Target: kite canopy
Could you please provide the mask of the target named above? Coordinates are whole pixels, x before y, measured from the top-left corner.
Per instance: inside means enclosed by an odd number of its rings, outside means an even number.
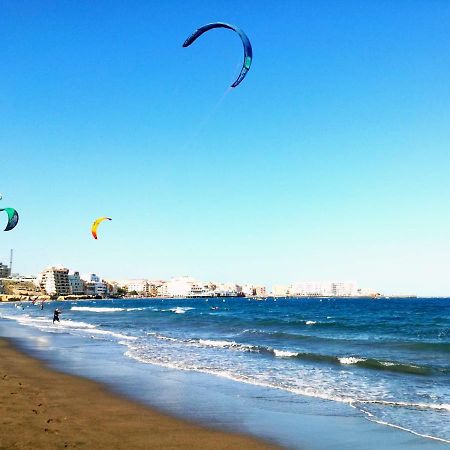
[[[93,235],[94,239],[97,239],[97,229],[100,224],[101,223],[106,220],[111,221],[112,219],[108,217],[100,217],[93,222],[91,229],[92,237]]]
[[[225,28],[230,29],[238,33],[242,41],[244,50],[244,59],[242,68],[240,73],[238,77],[235,81],[231,86],[233,88],[239,85],[246,75],[250,68],[252,61],[252,47],[250,42],[247,36],[244,31],[237,27],[233,25],[225,23],[219,22],[208,24],[203,26],[198,29],[189,37],[186,40],[183,44],[183,47],[187,47],[191,45],[194,41],[204,33],[214,28]]]
[[[19,216],[17,212],[14,208],[2,208],[0,211],[4,211],[7,213],[8,217],[8,222],[6,227],[3,231],[9,231],[13,229],[17,224],[19,220]]]

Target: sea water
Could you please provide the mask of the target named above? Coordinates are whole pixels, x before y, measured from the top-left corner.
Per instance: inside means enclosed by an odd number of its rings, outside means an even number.
[[[15,304],[0,305],[1,318],[47,333],[77,336],[83,342],[96,341],[121,348],[122,357],[136,362],[144,368],[148,364],[210,374],[243,383],[273,388],[304,398],[313,397],[348,405],[368,420],[416,434],[431,440],[450,443],[450,299],[419,299],[269,298],[262,300],[239,298],[210,298],[206,299],[149,299],[105,300],[46,303],[43,311],[38,304],[23,303],[24,309]],[[62,309],[61,322],[53,325],[51,319],[54,307]]]

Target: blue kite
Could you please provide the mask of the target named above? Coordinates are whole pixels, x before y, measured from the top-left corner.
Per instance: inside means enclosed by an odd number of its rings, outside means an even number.
[[[246,75],[250,68],[252,61],[252,47],[250,41],[244,31],[237,27],[229,24],[220,22],[208,24],[199,28],[190,36],[186,40],[183,44],[183,47],[187,47],[191,45],[194,41],[204,33],[212,29],[217,28],[225,28],[230,29],[238,33],[242,41],[244,50],[244,59],[242,68],[240,73],[238,77],[235,82],[230,86],[234,88],[239,85]]]

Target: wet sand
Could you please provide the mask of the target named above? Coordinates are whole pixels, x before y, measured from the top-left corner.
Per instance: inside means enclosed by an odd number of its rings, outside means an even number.
[[[5,339],[0,339],[0,449],[63,449],[67,448],[96,449],[274,449],[278,447],[251,437],[210,430],[166,415],[107,391],[103,386],[91,381],[50,370],[42,364],[17,350]]]

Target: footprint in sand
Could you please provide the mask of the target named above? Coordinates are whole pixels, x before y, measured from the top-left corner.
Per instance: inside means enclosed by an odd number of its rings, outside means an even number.
[[[36,414],[38,414],[38,411],[34,409],[32,411]]]

